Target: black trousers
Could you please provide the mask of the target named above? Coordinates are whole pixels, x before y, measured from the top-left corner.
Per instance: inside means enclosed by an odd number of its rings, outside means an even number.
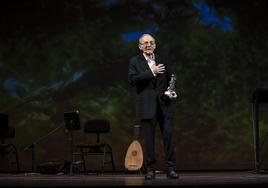
[[[147,171],[154,170],[155,170],[155,166],[157,161],[156,159],[155,152],[155,134],[156,126],[159,125],[163,140],[164,149],[165,155],[165,160],[166,170],[170,171],[171,170],[175,170],[175,144],[173,136],[173,129],[174,127],[173,118],[169,117],[165,117],[160,107],[159,107],[156,115],[155,118],[151,119],[142,119],[141,121],[143,132],[143,137],[145,150],[146,164]]]

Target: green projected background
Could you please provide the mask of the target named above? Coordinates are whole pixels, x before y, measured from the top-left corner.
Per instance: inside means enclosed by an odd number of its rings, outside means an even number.
[[[267,50],[268,46],[266,1],[237,0],[233,1],[210,0],[206,1],[190,0],[106,0],[83,0],[79,1],[65,0],[25,0],[17,1],[2,1],[0,9],[0,111],[9,114],[9,122],[16,130],[15,138],[10,140],[18,147],[22,170],[31,170],[31,150],[24,150],[27,146],[58,127],[59,129],[35,145],[35,160],[37,164],[49,162],[63,162],[69,160],[69,134],[64,127],[63,113],[67,111],[79,110],[82,127],[86,120],[94,118],[108,118],[111,122],[111,132],[101,138],[112,145],[117,170],[124,170],[124,159],[126,151],[133,137],[133,127],[135,119],[135,89],[130,87],[127,80],[128,62],[130,58],[138,53],[137,39],[144,31],[153,34],[157,41],[157,53],[167,57],[177,76],[177,90],[180,98],[175,102],[176,110],[176,124],[175,131],[178,169],[199,169],[254,168],[254,147],[251,97],[254,89],[266,87],[268,83],[267,75],[268,63]],[[163,168],[163,154],[161,136],[158,128],[157,141],[157,156],[160,163],[158,168]],[[75,144],[84,141],[93,141],[95,137],[84,134],[82,130],[74,132]],[[266,109],[264,104],[260,120],[261,138],[264,138],[267,126]],[[98,168],[94,159],[90,164],[92,168]],[[5,163],[1,162],[0,170],[5,168]]]

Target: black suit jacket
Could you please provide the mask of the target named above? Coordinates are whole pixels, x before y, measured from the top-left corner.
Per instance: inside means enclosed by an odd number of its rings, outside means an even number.
[[[139,55],[131,58],[129,63],[128,72],[128,78],[130,86],[136,86],[136,90],[137,94],[136,99],[136,115],[137,119],[153,119],[157,111],[157,105],[161,108],[165,116],[169,117],[173,117],[174,111],[169,98],[164,95],[164,93],[169,85],[171,74],[169,65],[162,59],[159,56],[155,55],[156,64],[165,64],[165,74],[159,74],[155,77],[152,72],[143,54]]]

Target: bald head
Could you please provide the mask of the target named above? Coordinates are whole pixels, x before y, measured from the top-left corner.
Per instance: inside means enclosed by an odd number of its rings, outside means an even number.
[[[155,41],[154,37],[152,35],[148,34],[144,34],[140,36],[139,40],[139,44],[141,44],[143,42],[143,38],[150,38],[154,40],[152,41]]]
[[[139,48],[145,55],[150,56],[153,54],[156,47],[155,41],[154,37],[153,37],[149,34],[143,34],[139,39]]]

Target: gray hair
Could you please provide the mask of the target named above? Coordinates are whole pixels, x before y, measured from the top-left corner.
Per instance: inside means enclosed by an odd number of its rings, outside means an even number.
[[[139,44],[140,44],[143,37],[146,36],[151,36],[155,41],[155,38],[150,34],[144,33],[146,34],[142,34],[139,38]]]

